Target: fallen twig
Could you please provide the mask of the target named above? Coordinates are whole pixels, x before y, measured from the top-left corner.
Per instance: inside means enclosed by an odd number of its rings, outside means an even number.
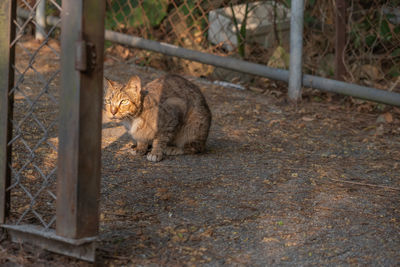
[[[131,260],[132,258],[133,257],[121,256],[109,254],[105,254],[107,253],[111,253],[110,251],[106,250],[100,250],[103,252],[107,252],[102,254],[102,257],[107,258],[113,259],[124,260]]]
[[[330,178],[329,179],[333,181],[345,183],[357,185],[373,187],[383,188],[386,189],[400,191],[400,188],[387,186],[380,185],[368,184],[369,183],[354,182],[342,180],[338,179]]]

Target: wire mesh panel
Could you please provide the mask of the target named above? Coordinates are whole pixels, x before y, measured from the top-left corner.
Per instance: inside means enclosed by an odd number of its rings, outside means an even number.
[[[373,1],[346,1],[346,27],[338,30],[346,32],[346,38],[345,51],[343,56],[345,68],[345,80],[351,82],[388,90],[400,91],[399,83],[400,67],[400,1],[377,0]],[[335,19],[336,1],[308,1],[305,14],[305,26],[304,71],[324,77],[333,77],[335,71],[334,67],[335,47]]]
[[[379,88],[383,88],[387,86],[389,90],[395,90],[400,92],[400,11],[400,1],[372,1],[372,5],[368,4],[359,3],[355,0],[350,7],[348,12],[349,24],[348,22],[349,41],[346,50],[348,55],[346,59],[346,68],[350,76],[349,80],[354,81],[363,80],[368,85]]]
[[[59,61],[60,57],[58,43],[52,40],[57,33],[57,25],[46,28],[41,27],[36,21],[36,10],[41,1],[26,1],[22,0],[18,2],[19,7],[29,12],[26,19],[19,19],[14,21],[16,28],[16,38],[10,44],[16,48],[16,59],[13,68],[15,75],[15,84],[11,91],[14,96],[14,115],[11,122],[13,131],[12,138],[8,144],[12,149],[12,162],[10,162],[11,176],[11,184],[7,189],[11,194],[11,211],[8,224],[33,224],[41,226],[45,229],[54,228],[55,224],[55,189],[57,152],[58,91],[60,71]],[[32,27],[44,33],[44,40],[39,42],[32,39],[27,33]],[[61,10],[59,4],[54,1],[47,0],[50,9]]]
[[[107,29],[139,36],[147,39],[160,41],[199,51],[220,55],[228,55],[254,62],[276,66],[277,62],[269,62],[277,47],[282,47],[277,51],[282,51],[283,46],[287,52],[289,44],[290,9],[286,1],[198,1],[190,0],[178,1],[164,0],[160,1],[126,0],[107,0],[106,25]],[[154,66],[172,66],[174,71],[181,70],[198,75],[207,75],[214,71],[212,67],[199,64],[185,64],[186,60],[171,61],[149,52],[136,52],[137,54],[125,53],[124,57],[136,57],[139,63]],[[278,66],[286,68],[288,61]]]
[[[184,0],[180,1],[107,0],[106,28],[115,31],[212,54],[233,57],[279,69],[289,69],[289,51],[290,1],[281,0],[263,1],[216,1],[204,0],[200,1]],[[304,56],[303,73],[330,78],[335,78],[335,72],[339,72],[338,77],[352,83],[393,91],[399,90],[399,39],[400,29],[399,20],[400,14],[399,1],[376,0],[366,3],[355,1],[345,1],[345,8],[337,6],[338,1],[305,1],[304,28]],[[236,73],[223,72],[221,69],[178,58],[173,58],[147,51],[131,51],[117,46],[108,48],[110,52],[117,54],[126,59],[134,60],[138,64],[161,68],[177,73],[182,72],[198,76],[203,76],[237,82],[244,78]],[[335,46],[335,31],[344,31],[346,40],[344,54],[337,53]],[[345,25],[344,29],[336,29],[335,20],[343,18],[336,13],[339,9],[344,10],[346,23],[337,25]],[[344,62],[341,70],[335,71],[335,62]],[[262,80],[258,85],[269,84]]]

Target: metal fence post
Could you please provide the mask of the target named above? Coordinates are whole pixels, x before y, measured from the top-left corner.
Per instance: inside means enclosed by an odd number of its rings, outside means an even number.
[[[335,44],[335,79],[340,80],[344,80],[344,75],[345,77],[346,71],[344,61],[344,56],[346,40],[346,2],[343,0],[336,0],[336,6],[335,29],[336,33]]]
[[[96,236],[98,232],[101,152],[101,128],[104,32],[105,1],[91,0],[62,1],[61,60],[61,88],[58,167],[56,221],[56,233],[61,236],[75,239]]]
[[[37,24],[35,30],[35,39],[41,41],[45,39],[46,16],[46,0],[38,0],[40,1],[36,8],[36,22]]]
[[[293,0],[291,3],[291,10],[290,33],[290,56],[289,79],[289,86],[288,93],[289,99],[293,101],[297,101],[301,99],[302,75],[302,59],[303,37],[303,32],[304,0]]]
[[[9,208],[9,192],[6,190],[10,183],[11,172],[8,164],[11,162],[11,147],[7,143],[11,140],[12,132],[12,128],[11,121],[13,113],[13,95],[10,91],[14,83],[14,72],[12,66],[14,65],[15,55],[15,46],[10,47],[10,43],[15,37],[15,25],[13,22],[16,17],[16,0],[0,1],[0,223],[4,225]]]

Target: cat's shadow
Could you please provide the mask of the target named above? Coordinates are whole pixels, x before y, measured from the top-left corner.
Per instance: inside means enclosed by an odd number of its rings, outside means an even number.
[[[136,143],[128,132],[126,132],[125,128],[118,123],[114,122],[105,122],[102,127],[103,129],[103,138],[105,138],[118,135],[119,137],[108,144],[103,148],[105,152],[108,151],[108,153],[114,153],[118,151],[125,150],[126,152],[127,144],[130,145],[127,147],[135,147]],[[248,150],[247,145],[239,142],[233,139],[226,136],[221,136],[212,132],[211,132],[207,142],[206,148],[204,152],[199,153],[205,155],[218,154],[222,157],[228,153],[236,153],[239,151],[244,151]],[[175,160],[179,160],[178,158],[182,160],[186,157],[182,156],[176,158]],[[151,145],[150,143],[149,149],[151,149]],[[190,155],[186,155],[187,158]]]
[[[102,149],[106,150],[115,151],[119,151],[124,148],[127,144],[135,145],[134,141],[131,137],[128,132],[126,132],[125,128],[119,124],[120,123],[109,121],[111,122],[104,122],[102,125],[102,134],[103,138],[105,138],[119,136],[118,138],[107,145]]]
[[[210,135],[208,139],[205,151],[200,154],[221,154],[221,156],[226,153],[239,152],[236,150],[244,151],[248,150],[247,146],[251,143],[242,143],[235,139],[227,136],[223,132],[219,127],[213,126],[210,131]],[[124,127],[119,122],[111,121],[105,118],[102,124],[102,137],[106,138],[118,136],[118,138],[106,145],[103,149],[106,151],[113,151],[113,153],[120,151],[127,147],[127,145],[135,147],[136,143],[129,134]],[[151,143],[150,146],[151,149]]]

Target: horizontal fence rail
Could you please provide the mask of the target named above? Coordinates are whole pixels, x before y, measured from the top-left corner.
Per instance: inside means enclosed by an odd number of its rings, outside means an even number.
[[[169,44],[161,43],[133,36],[110,31],[106,31],[105,36],[107,40],[136,48],[144,49],[165,54],[167,55],[181,57],[187,59],[196,61],[245,73],[256,75],[281,81],[288,82],[289,78],[289,71],[280,69],[271,68],[264,65],[252,63],[246,61],[233,58],[219,56],[179,47]],[[327,92],[337,93],[382,103],[396,106],[400,106],[400,94],[388,91],[339,81],[310,75],[303,75],[302,81],[304,86],[321,90]]]

